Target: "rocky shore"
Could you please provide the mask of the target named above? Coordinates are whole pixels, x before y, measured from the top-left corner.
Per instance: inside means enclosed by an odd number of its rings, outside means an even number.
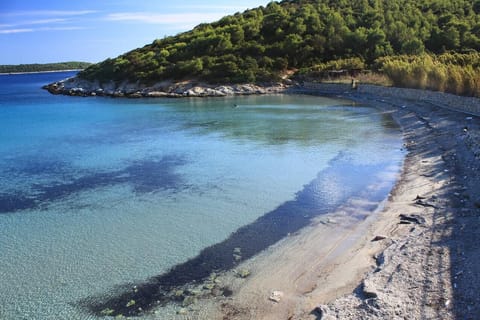
[[[168,81],[159,82],[149,86],[138,82],[134,83],[126,81],[118,84],[113,81],[102,83],[98,81],[88,81],[77,77],[73,77],[45,85],[43,88],[54,94],[59,94],[84,97],[91,96],[125,97],[130,98],[155,97],[179,98],[184,97],[220,97],[238,95],[271,94],[284,92],[287,86],[281,83],[272,85],[261,86],[253,84],[213,85],[191,81],[178,82]]]

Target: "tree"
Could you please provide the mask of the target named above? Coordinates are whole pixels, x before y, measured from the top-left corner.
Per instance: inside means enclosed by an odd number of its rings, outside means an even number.
[[[424,53],[425,51],[425,47],[423,43],[420,39],[416,38],[412,38],[414,39],[409,40],[404,43],[403,44],[401,48],[401,53],[411,55],[420,55]]]

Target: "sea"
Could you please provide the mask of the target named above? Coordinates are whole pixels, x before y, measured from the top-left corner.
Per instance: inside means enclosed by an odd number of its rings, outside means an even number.
[[[32,74],[0,75],[0,319],[100,319],[115,314],[111,306],[125,298],[136,311],[125,314],[147,318],[150,305],[164,297],[151,287],[177,288],[203,279],[213,272],[227,271],[310,224],[314,218],[331,212],[353,197],[361,197],[373,202],[372,213],[389,194],[401,169],[404,156],[401,131],[390,115],[370,106],[339,98],[287,94],[214,98],[154,98],[136,99],[97,97],[74,97],[49,94],[40,86],[75,75],[75,71]],[[241,248],[242,256],[232,257],[232,248]],[[126,288],[136,288],[129,295]]]

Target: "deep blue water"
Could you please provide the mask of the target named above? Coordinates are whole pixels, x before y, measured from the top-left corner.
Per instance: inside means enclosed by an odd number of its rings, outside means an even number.
[[[54,96],[39,88],[44,84],[73,75],[73,73],[0,75],[0,237],[1,319],[97,319],[96,312],[107,306],[124,304],[124,299],[134,299],[146,309],[159,298],[152,288],[175,286],[202,279],[214,270],[227,270],[235,265],[231,253],[233,248],[242,247],[243,259],[251,257],[291,233],[308,225],[314,216],[330,212],[350,198],[361,196],[378,204],[390,191],[402,160],[400,131],[389,116],[367,106],[358,106],[344,100],[305,96],[283,95],[201,99],[124,99]],[[133,297],[114,288],[134,282],[143,290]],[[99,305],[95,303],[98,296],[112,297]]]

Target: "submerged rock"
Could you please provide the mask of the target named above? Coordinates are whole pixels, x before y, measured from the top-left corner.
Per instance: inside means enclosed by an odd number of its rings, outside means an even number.
[[[239,277],[244,278],[246,278],[251,274],[249,270],[245,269],[241,269],[237,271],[236,272],[236,273]]]
[[[102,316],[103,315],[108,316],[112,315],[115,311],[113,309],[107,308],[101,311]]]
[[[215,286],[216,285],[212,283],[208,283],[203,286],[204,288],[204,289],[208,290],[212,290]]]
[[[173,293],[174,296],[176,297],[180,297],[184,295],[184,290],[175,290]]]
[[[188,314],[188,310],[186,308],[182,308],[178,310],[177,313],[179,315],[186,315]]]
[[[134,306],[136,303],[136,301],[132,299],[132,300],[129,301],[126,305],[127,308],[130,307]]]
[[[189,296],[185,297],[182,303],[182,306],[185,307],[192,305],[197,303],[198,300],[197,299],[195,296]]]

